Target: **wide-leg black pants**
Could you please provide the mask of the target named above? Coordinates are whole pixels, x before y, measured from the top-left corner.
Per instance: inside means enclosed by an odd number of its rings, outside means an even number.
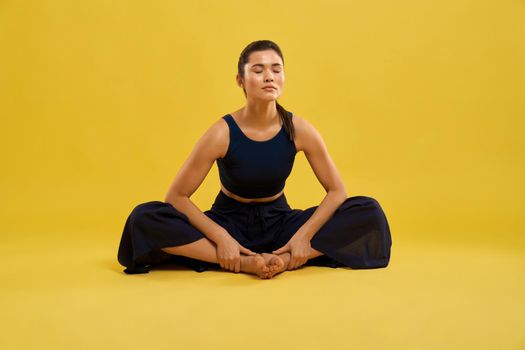
[[[373,198],[365,196],[354,196],[346,199],[327,222],[318,231],[311,240],[311,246],[324,254],[309,260],[305,265],[339,267],[349,267],[355,269],[384,268],[389,264],[392,241],[388,221],[378,201]],[[161,248],[184,245],[206,237],[198,229],[191,225],[186,215],[176,209],[169,203],[158,201],[151,201],[136,205],[126,220],[118,251],[118,262],[125,267],[125,273],[148,273],[151,267],[169,263],[181,264],[200,272],[210,269],[221,269],[219,264],[166,253]],[[270,202],[262,203],[242,203],[219,191],[211,208],[203,213],[228,231],[231,236],[248,249],[260,253],[273,251],[285,245],[295,233],[310,217],[318,206],[314,206],[304,210],[290,208],[284,193],[278,198]]]

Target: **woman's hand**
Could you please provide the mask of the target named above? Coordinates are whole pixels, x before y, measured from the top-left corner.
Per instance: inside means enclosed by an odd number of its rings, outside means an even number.
[[[255,255],[256,253],[248,249],[241,245],[232,237],[228,236],[221,240],[217,244],[217,259],[221,267],[228,270],[236,272],[240,272],[240,253],[243,253],[247,255]]]
[[[291,255],[290,261],[288,265],[288,270],[294,269],[299,267],[307,262],[312,250],[310,240],[306,237],[300,234],[296,233],[287,243],[287,244],[278,249],[272,252],[275,254],[280,254],[285,252],[290,251]]]

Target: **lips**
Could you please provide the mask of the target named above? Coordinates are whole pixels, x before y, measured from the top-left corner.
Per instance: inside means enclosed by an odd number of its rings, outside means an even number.
[[[272,86],[266,86],[262,88],[265,89],[269,89],[270,88],[276,90],[276,87]]]

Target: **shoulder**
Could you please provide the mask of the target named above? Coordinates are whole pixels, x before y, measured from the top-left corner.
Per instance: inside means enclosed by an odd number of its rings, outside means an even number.
[[[293,117],[292,120],[294,125],[296,138],[295,141],[297,150],[300,151],[308,152],[310,147],[316,147],[322,140],[320,133],[317,130],[315,126],[304,117],[293,113]]]
[[[228,124],[222,115],[221,117],[212,122],[205,134],[211,149],[214,149],[216,158],[222,158],[226,153],[229,143],[229,133],[230,133]]]
[[[209,129],[210,132],[215,135],[215,137],[221,138],[221,136],[228,136],[229,132],[229,128],[228,124],[224,118],[224,116],[221,117],[216,119],[215,119],[210,126]]]
[[[195,146],[195,153],[205,156],[210,159],[215,159],[222,158],[225,154],[227,150],[229,142],[229,133],[228,126],[225,120],[221,117],[214,120],[203,133]]]

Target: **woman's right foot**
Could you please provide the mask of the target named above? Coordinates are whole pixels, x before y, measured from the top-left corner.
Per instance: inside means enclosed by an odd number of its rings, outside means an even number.
[[[286,270],[288,265],[289,259],[289,253],[285,253],[278,255],[271,253],[262,253],[262,255],[265,260],[266,264],[269,268],[269,279],[276,275]]]
[[[247,255],[241,254],[241,264],[240,268],[242,272],[244,272],[258,275],[262,279],[269,278],[269,274],[270,270],[266,265],[265,259],[259,254],[253,255]]]

